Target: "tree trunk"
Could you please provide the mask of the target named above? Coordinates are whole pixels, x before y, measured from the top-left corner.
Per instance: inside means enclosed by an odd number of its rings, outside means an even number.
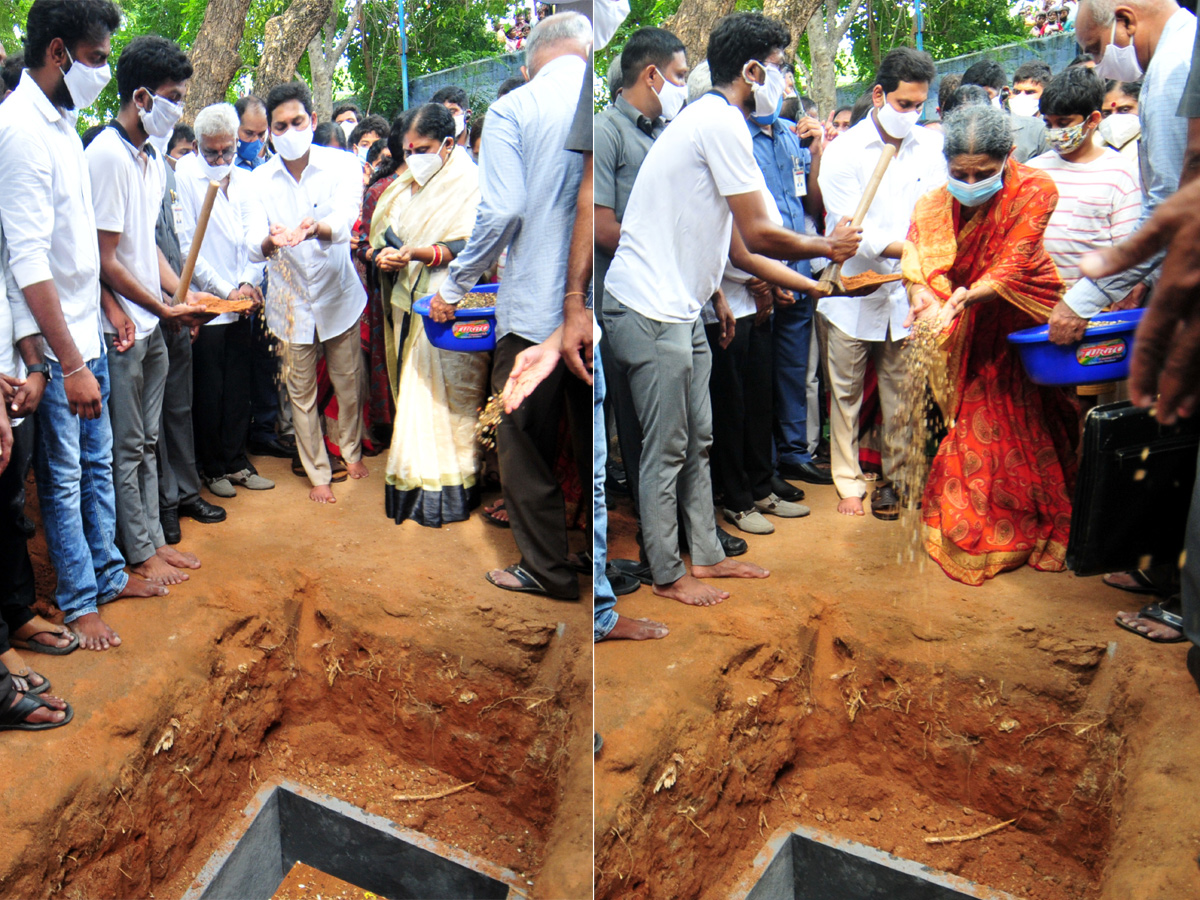
[[[314,109],[320,122],[331,120],[333,108],[333,74],[354,33],[356,25],[361,19],[362,0],[358,0],[341,39],[337,39],[337,21],[340,10],[335,6],[331,11],[328,19],[308,44],[308,53],[312,83]]]
[[[193,122],[196,113],[208,106],[225,100],[227,91],[243,61],[238,50],[244,32],[250,0],[209,0],[202,24],[189,54],[194,70],[185,104],[185,122]]]
[[[794,56],[796,45],[807,24],[821,4],[823,0],[764,0],[763,9],[764,15],[782,21],[791,31],[792,38],[790,46],[786,48],[789,55]]]
[[[825,118],[836,108],[836,57],[842,40],[858,12],[862,0],[851,0],[842,15],[838,15],[838,0],[823,0],[807,23],[807,33],[810,53],[810,67],[811,77],[809,87],[810,96],[817,103],[820,117]]]
[[[706,58],[707,46],[710,33],[719,19],[734,11],[737,0],[682,0],[675,14],[665,21],[662,26],[676,35],[685,44],[689,66],[695,67]]]
[[[333,0],[293,0],[282,14],[268,19],[265,28],[263,53],[254,78],[255,92],[263,97],[274,87],[294,80],[297,66],[312,39],[318,33],[329,16],[333,5]]]

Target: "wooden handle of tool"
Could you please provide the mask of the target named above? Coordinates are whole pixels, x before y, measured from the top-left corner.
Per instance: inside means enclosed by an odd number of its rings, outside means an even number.
[[[861,226],[890,163],[895,156],[897,151],[896,146],[886,143],[876,166],[867,183],[860,201],[851,221],[851,225],[856,228]],[[831,264],[823,272],[819,284],[830,286],[837,284],[840,280],[841,264]]]
[[[200,212],[189,253],[180,275],[179,284],[174,297],[174,305],[179,305],[185,302],[192,278],[198,256],[215,200],[220,187],[219,183],[215,181],[210,181]]]

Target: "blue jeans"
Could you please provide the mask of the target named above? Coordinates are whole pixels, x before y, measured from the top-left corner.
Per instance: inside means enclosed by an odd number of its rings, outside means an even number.
[[[808,365],[817,365],[816,360],[809,360],[814,307],[813,300],[802,294],[792,307],[776,307],[772,322],[773,337],[777,464],[799,465],[812,461],[807,430],[807,383]]]
[[[48,360],[53,374],[36,413],[38,423],[35,468],[41,510],[50,558],[58,576],[55,599],[68,624],[83,615],[97,612],[99,605],[116,599],[128,582],[124,559],[115,544],[116,519],[112,447],[113,441],[108,409],[109,381],[107,357],[102,355],[86,364],[101,386],[102,412],[98,419],[86,420],[71,413],[65,391],[62,368],[56,361]]]
[[[593,374],[594,378],[593,457],[594,524],[593,531],[594,641],[602,641],[615,626],[618,616],[615,610],[616,599],[606,575],[607,555],[607,516],[605,490],[607,448],[604,415],[605,384],[600,345],[598,342],[594,347]]]

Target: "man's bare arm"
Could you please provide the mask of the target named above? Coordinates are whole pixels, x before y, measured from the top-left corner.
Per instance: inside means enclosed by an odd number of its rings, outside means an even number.
[[[861,238],[861,228],[851,228],[848,220],[843,220],[829,237],[810,236],[792,231],[774,223],[768,216],[764,198],[760,190],[726,197],[736,225],[749,251],[776,259],[795,260],[826,256],[836,262],[842,262],[856,254]]]
[[[615,254],[621,234],[621,224],[616,220],[615,211],[611,208],[599,205],[594,205],[595,245],[611,254]]]

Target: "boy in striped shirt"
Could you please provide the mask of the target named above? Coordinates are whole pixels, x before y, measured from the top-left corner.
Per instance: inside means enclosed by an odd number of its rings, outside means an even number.
[[[1081,66],[1065,70],[1050,81],[1040,99],[1040,111],[1045,122],[1051,150],[1028,161],[1028,165],[1046,171],[1058,188],[1059,200],[1045,233],[1044,243],[1068,289],[1080,279],[1079,261],[1085,253],[1117,243],[1132,233],[1139,218],[1142,198],[1137,162],[1110,149],[1098,137],[1106,84],[1091,70]],[[1127,299],[1141,296],[1136,288]]]

